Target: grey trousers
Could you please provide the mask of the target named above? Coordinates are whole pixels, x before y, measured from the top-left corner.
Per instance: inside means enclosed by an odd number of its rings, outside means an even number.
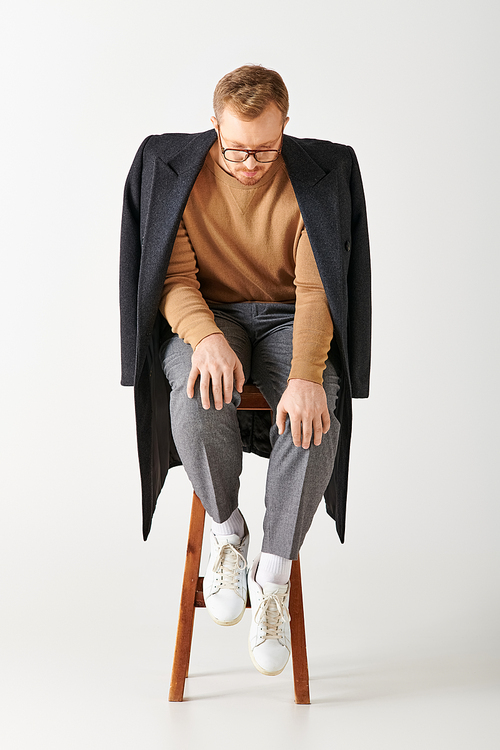
[[[232,401],[220,410],[202,408],[198,377],[193,400],[186,396],[187,379],[191,368],[192,348],[174,333],[159,348],[163,371],[172,389],[170,404],[172,433],[178,453],[193,487],[211,518],[220,523],[224,522],[238,506],[239,479],[242,468],[242,447],[236,409],[241,397],[234,388]],[[340,381],[333,364],[328,359],[323,379],[331,421],[330,430],[324,435],[320,446],[311,445],[308,449],[294,446],[288,417],[285,432],[280,436],[274,421],[270,433],[272,451],[269,461],[265,497],[264,535],[262,550],[289,559],[296,558],[333,471],[340,426],[334,412]],[[242,363],[246,381],[250,379],[259,388],[271,407],[275,417],[277,404],[286,388],[292,356],[293,321],[295,308],[294,304],[248,302],[210,305],[217,324]]]

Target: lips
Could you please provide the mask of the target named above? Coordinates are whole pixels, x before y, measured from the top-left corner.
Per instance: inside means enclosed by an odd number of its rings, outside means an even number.
[[[264,170],[258,169],[250,171],[248,170],[242,169],[237,171],[234,175],[237,179],[244,184],[255,184],[261,177]]]

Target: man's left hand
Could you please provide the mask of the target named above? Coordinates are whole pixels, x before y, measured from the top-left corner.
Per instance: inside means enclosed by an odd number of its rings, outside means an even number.
[[[311,439],[314,434],[314,445],[320,445],[322,437],[330,428],[330,417],[327,404],[326,394],[322,385],[311,381],[296,378],[288,380],[288,385],[277,406],[276,422],[280,436],[284,432],[287,413],[289,417],[293,442],[296,447],[310,448]]]

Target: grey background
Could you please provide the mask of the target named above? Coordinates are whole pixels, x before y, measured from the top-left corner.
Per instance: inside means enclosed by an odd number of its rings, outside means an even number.
[[[224,727],[246,749],[276,736],[291,748],[330,735],[338,748],[498,748],[499,738],[498,371],[498,5],[493,2],[368,1],[292,4],[273,0],[251,4],[51,0],[10,4],[2,10],[2,312],[2,427],[0,740],[5,748],[219,747]],[[356,150],[364,179],[372,244],[374,295],[373,369],[370,400],[355,401],[346,544],[342,548],[322,505],[303,548],[302,558],[313,706],[293,706],[290,667],[278,678],[266,679],[253,670],[246,648],[249,612],[237,628],[220,629],[198,612],[187,702],[168,705],[167,698],[191,491],[181,468],[170,472],[148,543],[142,543],[132,390],[119,387],[118,244],[123,183],[139,142],[150,133],[208,129],[213,88],[224,73],[249,61],[278,69],[292,97],[288,133],[348,143]],[[246,458],[241,505],[253,532],[251,554],[259,549],[266,462]]]

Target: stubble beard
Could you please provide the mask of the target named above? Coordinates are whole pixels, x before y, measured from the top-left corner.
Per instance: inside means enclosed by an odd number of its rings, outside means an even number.
[[[244,170],[239,170],[232,174],[241,184],[248,186],[252,186],[258,183],[262,178],[265,173],[265,170],[257,170],[257,173],[253,177],[248,176]]]

